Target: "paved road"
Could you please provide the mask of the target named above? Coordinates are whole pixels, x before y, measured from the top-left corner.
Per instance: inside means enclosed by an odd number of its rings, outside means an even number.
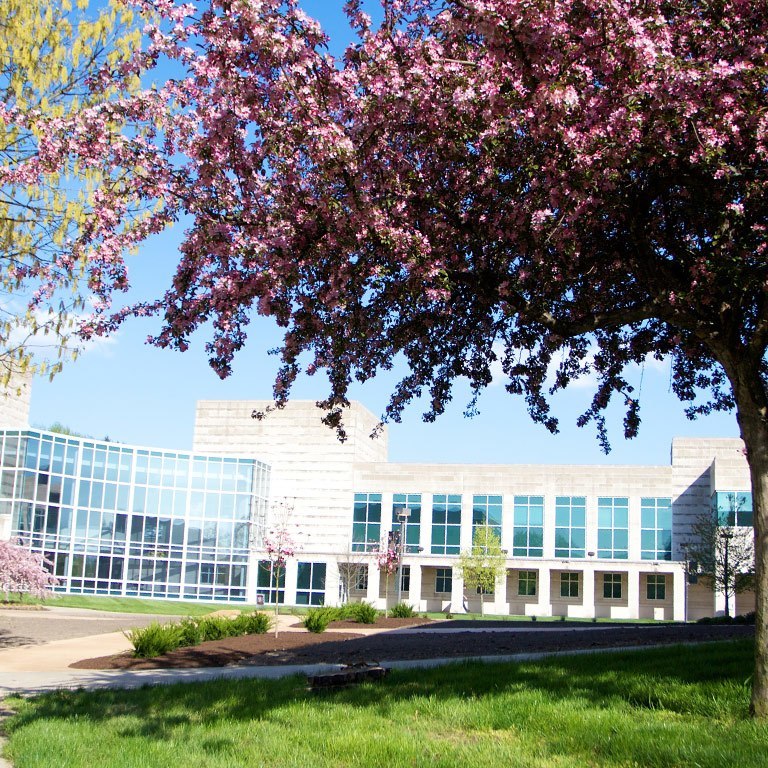
[[[114,613],[72,608],[48,607],[42,610],[0,609],[0,649],[42,644],[53,641],[124,631],[136,627],[145,626],[153,621],[168,622],[182,617],[125,613]]]

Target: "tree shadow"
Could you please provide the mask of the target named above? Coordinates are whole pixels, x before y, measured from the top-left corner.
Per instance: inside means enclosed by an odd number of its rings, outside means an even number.
[[[395,709],[405,701],[419,699],[442,701],[480,699],[518,692],[538,691],[549,703],[578,699],[598,708],[609,707],[620,701],[631,708],[644,709],[664,708],[684,713],[689,704],[664,697],[665,691],[698,684],[743,681],[751,665],[753,644],[749,640],[692,647],[678,646],[649,650],[558,657],[535,662],[464,662],[428,669],[415,669],[391,672],[384,680],[338,690],[311,691],[304,676],[276,679],[217,679],[209,682],[146,686],[129,690],[122,689],[58,691],[35,698],[35,707],[25,708],[8,723],[9,732],[40,720],[53,721],[86,718],[94,724],[126,716],[130,722],[123,735],[162,739],[178,726],[194,723],[210,728],[227,721],[245,721],[251,723],[270,720],[275,712],[298,701],[322,701],[325,706],[362,707],[391,720]],[[748,695],[745,687],[743,711],[739,714],[747,715]],[[225,744],[216,745],[212,739],[210,749],[228,749]],[[189,670],[190,681],[195,679],[194,670]],[[714,715],[719,705],[713,702]]]

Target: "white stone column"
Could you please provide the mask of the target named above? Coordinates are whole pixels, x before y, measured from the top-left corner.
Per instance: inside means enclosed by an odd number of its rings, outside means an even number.
[[[582,604],[583,618],[593,618],[595,615],[595,574],[594,569],[590,566],[586,566],[582,572],[582,585],[583,591]]]
[[[380,603],[379,595],[380,585],[380,571],[375,561],[373,561],[368,564],[368,586],[366,596],[366,601],[378,607]]]
[[[259,558],[255,552],[250,551],[249,555],[247,572],[246,599],[248,605],[256,605],[258,566]],[[186,559],[182,564],[182,583],[181,587],[183,595],[184,585]],[[124,569],[123,590],[123,594],[125,594],[125,586],[127,579],[127,561]],[[71,569],[71,560],[73,559],[69,557],[69,566]]]
[[[554,558],[555,544],[556,512],[555,495],[551,494],[545,494],[543,500],[544,504],[543,527],[543,558]],[[547,602],[551,604],[548,595]]]
[[[410,564],[410,575],[408,599],[408,603],[418,612],[422,611],[421,604],[421,592],[422,580],[421,565],[413,563]]]
[[[676,568],[672,575],[673,579],[673,621],[686,621],[686,592],[687,588],[685,571],[681,568]]]
[[[430,553],[432,520],[433,519],[432,510],[432,494],[422,494],[421,520],[420,527],[419,545],[426,554]]]
[[[496,614],[505,615],[509,615],[509,606],[507,600],[507,569],[505,568],[500,577],[495,584],[493,609]]]
[[[454,567],[452,569],[452,581],[451,604],[451,613],[464,613],[464,584],[461,572],[458,568]]]
[[[296,605],[296,587],[298,567],[298,563],[295,559],[291,558],[286,561],[284,569],[285,575],[285,595],[284,604],[288,606],[292,606]]]
[[[628,617],[631,619],[638,619],[640,610],[640,575],[638,570],[634,568],[629,568],[627,574],[627,599]]]
[[[538,570],[537,586],[538,598],[537,603],[526,606],[526,612],[531,615],[546,616],[552,616],[551,593],[551,571],[549,566],[542,564]]]
[[[339,563],[334,559],[326,561],[325,599],[324,602],[325,605],[334,606],[340,605],[340,586]]]
[[[726,602],[725,597],[725,593],[719,589],[716,589],[714,594],[715,610],[715,615],[725,615]]]
[[[472,522],[473,514],[473,498],[472,494],[462,494],[462,501],[461,522],[460,535],[460,551],[468,551],[472,548],[473,528]]]

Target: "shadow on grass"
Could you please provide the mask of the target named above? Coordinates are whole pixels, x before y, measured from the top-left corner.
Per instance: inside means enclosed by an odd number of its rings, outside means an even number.
[[[117,718],[131,718],[125,734],[160,739],[178,726],[193,723],[211,727],[222,721],[268,721],[273,712],[300,701],[315,701],[326,707],[340,706],[366,708],[383,717],[391,717],[391,710],[404,702],[421,698],[441,701],[479,699],[512,694],[538,692],[549,703],[582,701],[594,708],[612,707],[621,702],[625,708],[656,709],[708,717],[746,718],[753,643],[748,640],[691,647],[675,646],[647,651],[560,657],[537,662],[485,664],[478,662],[462,663],[431,669],[394,672],[380,682],[330,692],[314,693],[308,690],[304,676],[273,680],[219,680],[196,684],[163,685],[129,690],[61,691],[37,697],[32,707],[25,707],[6,724],[9,734],[37,720],[56,721],[84,718],[95,724]],[[736,703],[722,703],[712,691],[724,683],[741,686],[744,692]]]

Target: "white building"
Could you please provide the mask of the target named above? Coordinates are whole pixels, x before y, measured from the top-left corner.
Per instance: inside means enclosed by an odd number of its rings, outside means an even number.
[[[470,549],[474,525],[491,525],[498,533],[506,553],[505,574],[485,601],[487,612],[536,616],[691,619],[724,611],[724,599],[703,582],[688,584],[684,554],[694,523],[728,495],[742,498],[737,524],[752,524],[748,468],[738,439],[674,439],[668,466],[389,464],[386,428],[372,439],[378,419],[356,402],[345,416],[346,442],[322,423],[314,403],[296,401],[258,421],[251,415],[268,407],[268,401],[203,401],[198,403],[192,453],[162,451],[20,429],[18,412],[0,433],[0,530],[49,555],[66,591],[256,602],[257,596],[290,604],[334,604],[343,599],[366,599],[381,607],[401,597],[420,611],[478,611],[480,597],[465,590],[457,564],[459,552]],[[298,548],[278,580],[261,547],[265,529],[284,522],[295,532]],[[405,541],[401,587],[381,577],[373,552],[403,522]],[[754,595],[731,596],[730,613],[753,611]]]

